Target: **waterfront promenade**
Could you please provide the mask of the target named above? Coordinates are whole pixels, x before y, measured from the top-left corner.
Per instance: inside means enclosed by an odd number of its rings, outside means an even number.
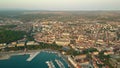
[[[17,55],[21,55],[30,54],[31,57],[31,54],[38,53],[39,51],[39,54],[41,50],[31,50],[24,52],[26,51],[19,50],[21,51],[16,51],[4,52],[0,52],[0,60],[8,59],[12,56]]]

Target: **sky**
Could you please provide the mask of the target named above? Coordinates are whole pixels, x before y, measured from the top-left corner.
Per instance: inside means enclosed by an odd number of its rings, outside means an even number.
[[[21,9],[36,10],[120,10],[120,0],[0,0],[0,9]]]

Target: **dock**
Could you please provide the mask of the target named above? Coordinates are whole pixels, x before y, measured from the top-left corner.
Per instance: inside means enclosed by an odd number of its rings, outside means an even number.
[[[37,53],[30,53],[30,57],[25,61],[32,61],[32,59],[36,57],[40,52],[35,52]]]
[[[60,68],[65,68],[64,64],[59,60],[55,59],[55,61],[58,65]]]
[[[49,68],[56,68],[52,61],[46,61],[46,65],[47,64]]]

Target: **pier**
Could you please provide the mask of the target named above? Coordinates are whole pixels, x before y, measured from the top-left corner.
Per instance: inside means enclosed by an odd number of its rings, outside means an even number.
[[[55,60],[55,61],[58,65],[60,68],[65,68],[65,67],[61,61],[56,59]]]
[[[25,61],[32,61],[32,59],[36,57],[40,52],[35,52],[37,53],[30,53],[30,57]]]
[[[46,61],[46,65],[47,64],[49,68],[56,68],[52,61]]]

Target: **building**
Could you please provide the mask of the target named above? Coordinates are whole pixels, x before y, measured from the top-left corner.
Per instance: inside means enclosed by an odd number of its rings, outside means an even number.
[[[62,40],[56,40],[55,42],[57,45],[66,46],[70,44],[70,40],[66,40],[60,39]]]
[[[20,42],[16,45],[19,46],[25,46],[25,42]]]
[[[7,43],[1,43],[0,45],[0,49],[5,48],[6,44]]]
[[[75,56],[75,59],[83,59],[87,57],[87,55],[86,54],[82,54],[82,55]]]
[[[26,45],[40,45],[36,42],[32,41],[28,41]]]
[[[112,55],[109,61],[111,65],[115,68],[120,68],[120,55]]]
[[[75,68],[79,68],[76,66],[78,66],[76,61],[70,56],[68,56],[68,60]]]

